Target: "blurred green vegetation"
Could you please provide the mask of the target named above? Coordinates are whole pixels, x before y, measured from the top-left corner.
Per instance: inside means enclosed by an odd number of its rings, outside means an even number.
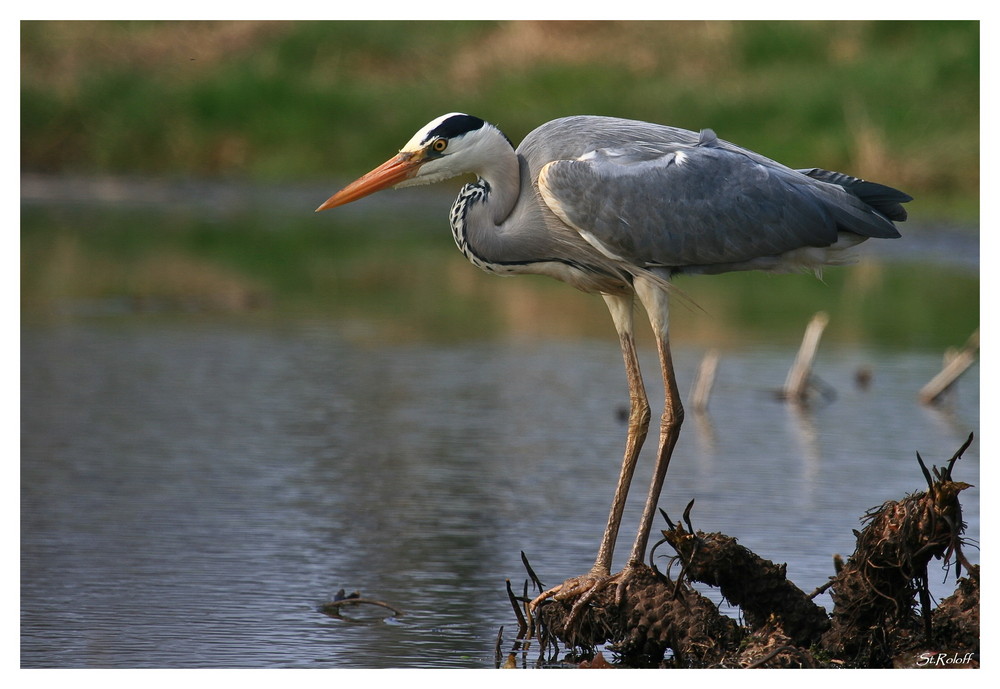
[[[967,22],[21,22],[21,171],[45,175],[149,177],[159,180],[238,180],[245,189],[239,203],[161,203],[115,187],[102,201],[81,203],[86,194],[51,194],[21,205],[21,318],[58,319],[118,315],[320,319],[379,338],[610,336],[604,304],[542,277],[486,278],[455,251],[447,231],[448,198],[424,189],[413,206],[390,196],[317,217],[311,210],[342,183],[383,161],[427,121],[447,111],[467,111],[498,123],[515,142],[543,121],[569,114],[605,114],[703,128],[793,166],[823,166],[897,186],[915,196],[903,235],[934,234],[935,219],[976,225],[979,205],[979,24]],[[942,265],[864,263],[813,277],[740,273],[676,280],[683,293],[672,313],[678,340],[711,345],[797,342],[810,316],[820,308],[831,313],[828,339],[877,345],[938,348],[963,342],[978,325],[979,281],[976,274]],[[321,188],[278,204],[257,189]]]
[[[721,136],[795,167],[818,166],[845,171],[902,188],[915,196],[914,211],[968,220],[978,216],[979,159],[979,23],[970,22],[44,22],[21,23],[21,104],[22,170],[35,172],[136,173],[165,176],[216,175],[278,181],[317,179],[343,181],[381,162],[425,122],[447,111],[467,111],[498,123],[515,142],[541,122],[567,114],[604,114],[661,122],[694,129],[713,127]]]
[[[447,238],[440,213],[409,213],[403,225],[392,210],[354,216],[239,212],[220,217],[193,210],[150,213],[142,208],[32,207],[22,210],[22,316],[34,322],[57,322],[83,317],[175,317],[179,314],[213,320],[231,318],[272,323],[315,320],[336,323],[343,332],[374,341],[437,340],[504,337],[612,337],[613,331],[602,300],[578,293],[551,279],[530,275],[508,280],[487,276],[469,264]],[[718,347],[771,345],[796,346],[811,315],[821,309],[832,316],[824,340],[883,347],[940,349],[962,343],[979,323],[979,280],[976,273],[933,263],[862,263],[828,270],[820,281],[811,275],[773,275],[756,272],[680,277],[671,317],[677,343]],[[649,335],[639,319],[641,336]]]

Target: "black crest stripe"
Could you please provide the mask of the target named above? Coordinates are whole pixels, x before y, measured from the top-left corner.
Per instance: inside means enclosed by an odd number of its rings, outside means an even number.
[[[458,114],[447,118],[436,127],[428,133],[424,140],[426,142],[434,138],[441,137],[448,139],[477,130],[483,127],[485,123],[482,119],[473,116],[462,114]]]

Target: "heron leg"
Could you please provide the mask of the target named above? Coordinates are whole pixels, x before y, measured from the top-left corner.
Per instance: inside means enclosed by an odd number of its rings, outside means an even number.
[[[661,281],[637,276],[634,283],[636,293],[648,313],[656,341],[663,377],[665,397],[656,462],[638,532],[626,567],[618,574],[610,575],[611,557],[638,454],[647,432],[650,412],[635,352],[631,313],[632,299],[604,295],[620,335],[629,383],[631,407],[627,446],[607,528],[593,569],[586,575],[574,578],[541,594],[528,604],[530,616],[534,619],[542,603],[551,598],[573,603],[562,625],[567,629],[576,623],[578,616],[601,591],[612,585],[616,587],[615,600],[617,605],[622,601],[629,584],[642,569],[647,543],[658,501],[672,453],[678,439],[684,413],[674,373],[668,335],[668,293]]]
[[[650,408],[640,371],[633,333],[633,298],[604,294],[604,298],[612,315],[619,338],[627,375],[630,404],[626,445],[620,474],[614,495],[606,529],[604,533],[593,570],[594,574],[609,575],[616,540],[622,518],[629,489],[640,451],[647,434],[650,418]]]
[[[639,277],[635,280],[636,292],[648,313],[656,341],[663,378],[665,398],[661,421],[659,445],[652,479],[637,534],[629,560],[629,566],[643,563],[648,539],[664,480],[674,448],[679,437],[684,412],[675,376],[669,342],[669,325],[668,293],[663,285],[650,279]]]
[[[630,401],[627,438],[624,456],[607,523],[593,568],[585,575],[573,578],[539,595],[528,605],[531,612],[547,598],[579,598],[574,611],[578,609],[612,579],[610,572],[614,549],[624,510],[628,493],[640,451],[647,434],[650,420],[650,408],[640,370],[633,334],[633,297],[604,294],[604,298],[611,313],[619,338],[626,370]]]

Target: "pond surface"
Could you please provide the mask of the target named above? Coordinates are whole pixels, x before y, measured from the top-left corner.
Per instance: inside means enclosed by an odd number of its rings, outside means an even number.
[[[626,431],[619,414],[626,401],[624,375],[615,338],[497,339],[436,343],[359,341],[334,322],[262,323],[254,320],[140,317],[25,324],[21,342],[21,663],[23,667],[207,667],[408,668],[491,667],[499,627],[508,650],[516,626],[503,581],[523,582],[522,549],[547,586],[584,572],[593,562],[616,478]],[[914,454],[941,466],[979,425],[978,367],[966,374],[943,409],[919,406],[916,393],[942,366],[939,351],[873,349],[839,343],[821,347],[815,370],[837,397],[803,412],[772,399],[795,355],[795,345],[724,350],[707,417],[689,414],[659,503],[675,520],[693,497],[695,528],[728,533],[763,557],[788,564],[788,577],[809,592],[833,573],[832,556],[853,552],[853,532],[866,510],[925,487]],[[397,618],[357,611],[355,622],[324,617],[316,608],[343,587],[403,610]],[[956,466],[956,478],[978,486],[962,493],[969,539],[979,539],[979,440]],[[627,556],[651,467],[651,447],[646,447],[623,525],[616,566]],[[682,346],[675,354],[682,392],[688,391],[703,352]],[[931,579],[937,599],[950,594],[955,582],[933,562]],[[646,346],[643,362],[657,419],[656,365]],[[875,374],[869,389],[856,387],[855,373],[867,365]],[[969,545],[968,559],[979,563],[979,550]]]
[[[617,341],[601,301],[544,279],[496,280],[476,272],[450,245],[445,218],[450,198],[398,192],[327,215],[311,212],[331,188],[280,190],[190,182],[175,186],[123,180],[22,178],[21,273],[21,666],[33,668],[491,668],[499,628],[508,651],[517,626],[504,589],[508,577],[518,591],[525,578],[521,550],[548,586],[590,569],[604,527],[624,444],[626,388]],[[862,263],[811,278],[740,273],[677,282],[685,296],[671,314],[681,392],[688,392],[705,349],[719,346],[722,357],[707,416],[688,415],[659,504],[676,520],[692,498],[695,528],[728,533],[765,558],[788,563],[788,577],[808,592],[827,581],[835,552],[848,557],[865,511],[925,487],[914,453],[943,465],[973,431],[978,437],[956,468],[956,478],[978,486],[962,493],[969,539],[979,540],[979,371],[973,367],[939,409],[919,406],[916,393],[940,368],[944,346],[961,345],[979,323],[978,232],[908,222],[900,242],[869,242]],[[806,323],[821,308],[831,315],[815,370],[836,396],[805,411],[775,401]],[[652,437],[637,470],[614,564],[621,568],[631,545],[652,464]],[[352,620],[329,618],[316,609],[342,589],[385,602],[403,613],[390,618],[380,609],[351,609]],[[639,341],[655,420],[662,394],[648,335]],[[954,590],[954,577],[932,565],[931,584],[938,600]],[[855,375],[866,367],[875,375],[869,388],[858,388]]]

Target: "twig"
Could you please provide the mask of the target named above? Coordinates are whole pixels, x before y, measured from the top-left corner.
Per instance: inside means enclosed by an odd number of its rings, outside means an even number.
[[[712,389],[719,360],[718,350],[710,349],[704,356],[699,367],[698,373],[691,394],[691,405],[694,412],[706,412],[708,405],[708,399]]]
[[[964,347],[952,357],[939,373],[935,376],[920,390],[919,397],[921,403],[929,405],[938,401],[943,393],[948,390],[967,369],[974,363],[979,347],[979,332],[978,327],[969,338]]]
[[[518,600],[513,593],[510,580],[506,578],[506,589],[508,597],[518,621],[518,639],[523,638],[528,629],[528,625],[520,608]]]
[[[675,525],[674,524],[667,514],[663,508],[658,508],[661,515],[664,519],[671,528]]]
[[[974,438],[974,433],[970,432],[969,436],[962,446],[956,452],[949,461],[944,475],[951,481],[953,467],[957,460],[961,457],[971,444]]]
[[[691,499],[687,505],[682,515],[682,518],[687,526],[690,533],[694,534],[695,530],[694,529],[690,518],[690,514],[693,508],[696,499]]]
[[[822,594],[832,586],[835,580],[831,577],[828,582],[818,587],[806,597],[808,597],[811,600]]]
[[[346,598],[327,602],[321,605],[320,610],[325,614],[335,617],[341,617],[340,612],[340,608],[345,605],[360,605],[365,604],[379,606],[389,610],[396,616],[404,615],[402,611],[389,604],[382,601],[361,598]]]
[[[925,641],[929,646],[932,642],[932,628],[930,594],[928,586],[928,576],[926,563],[917,576],[920,605],[925,637]]]
[[[761,658],[748,665],[746,669],[754,669],[758,668],[775,657],[782,652],[789,651],[793,652],[800,650],[793,646],[785,645],[777,647]]]
[[[919,451],[917,451],[916,456],[919,466],[923,475],[928,486],[929,491],[934,491],[934,481],[931,475],[923,461]]]
[[[540,593],[544,591],[544,586],[531,567],[524,552],[520,552],[521,559],[531,580],[539,592]]]
[[[813,317],[807,327],[797,356],[788,374],[782,393],[785,400],[802,401],[807,397],[809,385],[810,373],[822,333],[829,321],[828,315],[824,312],[818,312]]]
[[[501,624],[498,632],[495,644],[494,655],[495,653],[495,668],[498,669],[501,667],[502,657],[503,657],[501,647],[502,647],[503,627]]]

